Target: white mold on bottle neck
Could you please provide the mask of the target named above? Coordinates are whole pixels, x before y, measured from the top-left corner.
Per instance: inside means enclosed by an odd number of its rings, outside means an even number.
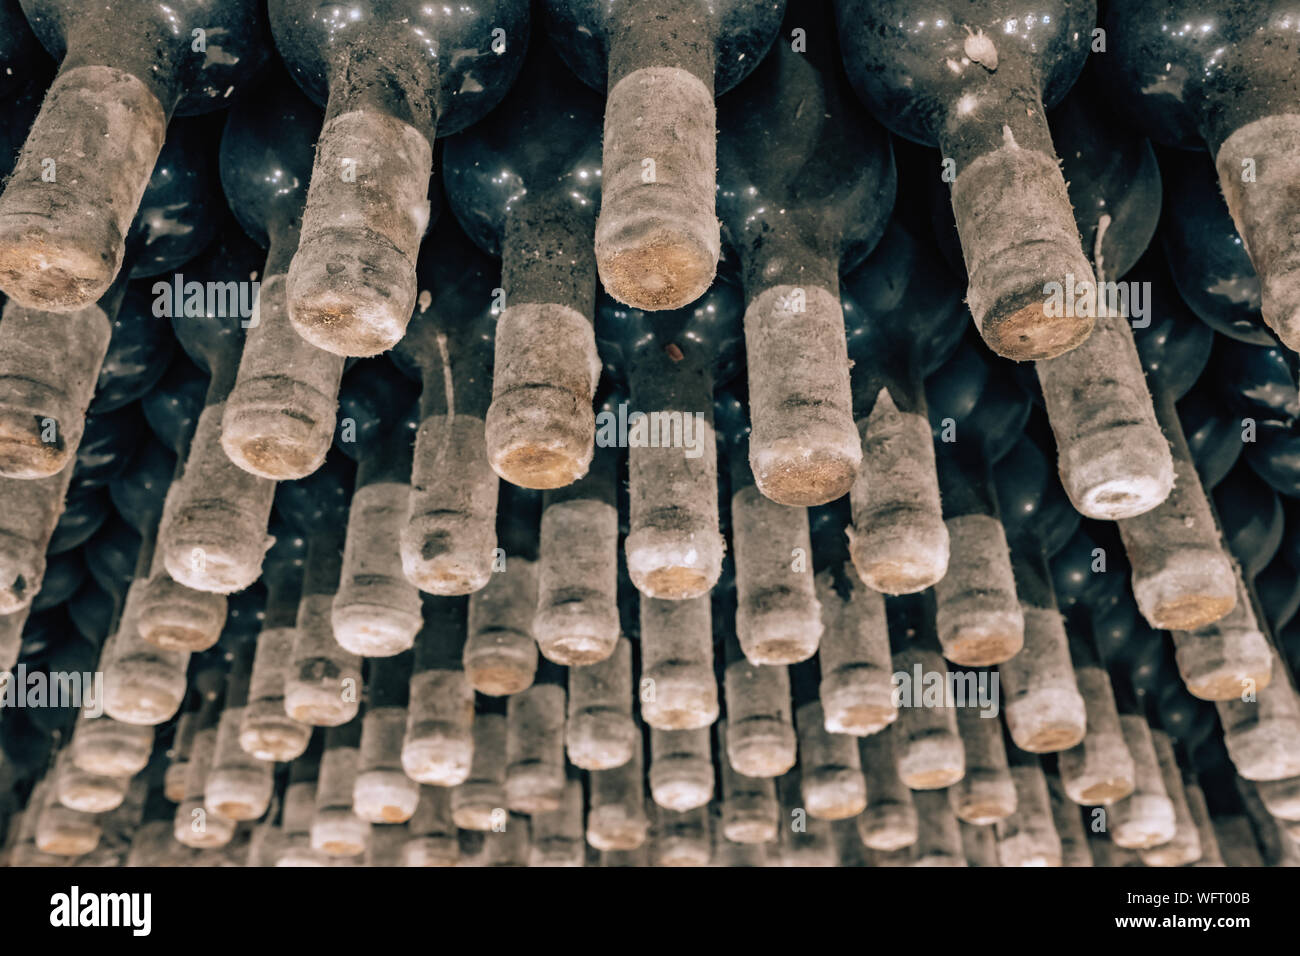
[[[626,638],[619,638],[611,655],[603,660],[589,665],[570,667],[568,675],[568,718],[566,726],[566,751],[571,764],[586,770],[598,771],[619,767],[632,758],[634,748],[640,750],[640,733],[631,715],[633,697],[631,644]]]

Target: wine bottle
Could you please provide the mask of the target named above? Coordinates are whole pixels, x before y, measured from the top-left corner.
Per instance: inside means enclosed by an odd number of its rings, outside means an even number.
[[[1032,753],[1056,752],[1074,747],[1083,739],[1086,729],[1086,704],[1078,688],[1063,617],[1058,608],[1048,562],[1051,555],[1065,545],[1079,521],[1040,447],[1050,444],[1041,416],[1034,416],[1026,426],[1026,433],[994,469],[994,482],[1010,545],[1016,589],[1025,623],[1023,647],[1014,657],[998,665],[1005,701],[1002,709],[1009,733],[1018,747]]]
[[[1160,212],[1160,175],[1149,141],[1104,114],[1089,73],[1079,82],[1051,117],[1075,214],[1097,282],[1094,302],[1077,298],[1074,307],[1091,310],[1096,316],[1093,334],[1068,358],[1037,361],[1037,376],[1056,440],[1061,481],[1076,509],[1092,518],[1118,519],[1146,512],[1168,497],[1174,478],[1173,462],[1159,429],[1129,323],[1149,322],[1152,303],[1142,298],[1143,285],[1117,282],[1135,266],[1155,231]]]
[[[752,663],[744,654],[737,640],[729,634],[725,641],[726,667],[724,673],[724,698],[726,706],[726,739],[727,762],[737,773],[748,777],[775,778],[793,767],[797,758],[797,739],[793,724],[793,709],[789,669],[784,665],[762,665]]]
[[[896,728],[891,727],[874,734],[859,738],[860,759],[867,781],[868,805],[856,819],[856,828],[861,844],[875,851],[888,853],[902,850],[912,845],[918,838],[919,821],[912,790],[901,780],[895,748],[899,741]]]
[[[167,3],[141,3],[124,10],[76,0],[22,0],[28,22],[46,49],[62,62],[0,201],[0,287],[23,307],[71,313],[91,305],[105,293],[123,266],[128,231],[161,150],[171,117],[202,114],[227,106],[231,95],[254,83],[270,49],[261,5],[252,0],[190,3],[180,10]]]
[[[833,504],[810,511],[816,591],[823,628],[817,654],[820,679],[817,695],[822,707],[826,732],[863,737],[880,731],[898,718],[893,699],[892,669],[884,599],[877,590],[864,584],[849,556],[849,538],[845,510]]]
[[[241,732],[248,706],[255,647],[252,642],[241,642],[235,650],[226,681],[222,712],[218,723],[211,768],[204,790],[205,806],[209,812],[236,821],[256,820],[266,812],[271,800],[274,786],[274,762],[246,752],[242,745]]]
[[[463,663],[470,686],[480,693],[495,696],[515,695],[531,686],[539,666],[539,653],[530,629],[538,604],[536,563],[540,494],[502,483],[500,504],[497,510],[497,539],[502,546],[493,565],[502,569],[490,575],[486,585],[471,595],[468,602],[468,635],[464,646]]]
[[[207,849],[223,847],[233,839],[237,821],[206,809],[206,788],[215,755],[217,729],[222,709],[222,697],[219,678],[210,683],[199,706],[194,739],[186,776],[185,797],[176,807],[173,826],[173,836],[177,842],[194,849]]]
[[[159,532],[158,548],[167,571],[176,582],[197,590],[228,594],[245,589],[260,576],[262,560],[271,542],[265,534],[276,483],[238,468],[225,453],[220,439],[225,403],[234,384],[243,336],[242,323],[223,316],[217,302],[205,302],[202,309],[192,307],[187,299],[186,307],[171,317],[181,346],[210,376],[206,398],[182,470],[169,493]],[[227,240],[223,237],[190,270],[204,281],[226,282],[250,274],[257,255],[241,235]]]
[[[121,363],[122,340],[138,333],[123,327],[132,317],[125,301],[132,291],[127,279],[172,273],[202,251],[216,231],[215,172],[204,151],[209,124],[203,120],[178,120],[152,171],[125,239],[123,267],[116,281],[96,301],[68,314],[23,306],[15,299],[7,303],[0,327],[0,467],[0,474],[18,479],[52,476],[76,456],[84,433],[87,408],[114,363]],[[140,332],[152,332],[156,339],[170,344],[171,334],[152,316],[139,319]],[[101,415],[127,403],[100,402],[95,409]],[[151,314],[159,296],[149,298]],[[140,295],[133,295],[131,305],[137,305]]]
[[[728,743],[730,733],[727,719],[721,719],[715,724],[716,745],[720,761],[721,824],[718,834],[728,842],[743,844],[764,844],[778,839],[780,809],[776,793],[774,775],[759,777],[748,776],[736,769],[730,757]]]
[[[530,839],[528,866],[556,866],[573,867],[585,865],[583,786],[578,779],[570,779],[566,782],[560,808],[556,810],[533,815],[529,820]]]
[[[1198,376],[1207,359],[1210,342],[1202,325],[1182,308],[1168,287],[1167,277],[1156,258],[1151,257],[1131,275],[1152,283],[1153,322],[1134,335],[1155,403],[1156,417],[1172,450],[1175,469],[1175,486],[1163,503],[1147,512],[1119,521],[1119,529],[1133,569],[1133,592],[1144,615],[1153,627],[1189,630],[1214,622],[1232,610],[1236,600],[1230,564],[1191,459],[1174,403]]]
[[[946,574],[949,557],[948,531],[943,523],[923,379],[948,359],[967,329],[959,282],[942,263],[917,198],[920,158],[899,144],[899,200],[883,237],[866,261],[843,277],[841,299],[848,339],[854,414],[862,440],[862,462],[850,493],[853,512],[851,555],[858,573],[867,586],[888,594],[911,593],[932,585]]]
[[[814,698],[799,705],[795,713],[798,735],[800,799],[797,805],[806,808],[808,816],[816,820],[830,821],[855,817],[865,809],[867,797],[857,741],[852,735],[828,732],[825,727],[825,717],[821,703]],[[816,694],[818,685],[814,665],[807,662],[796,666],[793,681],[797,698],[804,697],[799,691],[806,687],[810,697]]]
[[[374,0],[321,12],[312,0],[274,0],[267,8],[277,48],[301,88],[325,110],[298,246],[288,270],[286,289],[289,314],[295,328],[309,343],[338,355],[373,355],[393,347],[403,334],[417,301],[416,259],[420,241],[433,216],[428,197],[435,137],[459,132],[498,105],[521,66],[529,34],[529,4],[520,0],[481,0],[452,7],[430,6],[410,0]]]
[[[568,712],[565,729],[567,757],[574,766],[594,772],[621,767],[642,750],[641,732],[632,715],[633,681],[632,646],[628,640],[620,638],[612,654],[601,662],[568,668]]]
[[[239,745],[246,753],[260,760],[287,762],[303,755],[311,736],[311,726],[288,716],[285,705],[285,686],[296,637],[296,624],[303,585],[304,567],[309,554],[307,534],[302,530],[289,525],[276,513],[269,528],[276,541],[265,558],[263,576],[267,589],[266,608],[253,659],[246,706],[240,720]]]
[[[459,858],[459,848],[451,808],[451,789],[443,786],[420,785],[419,798],[415,811],[407,825],[408,838],[402,850],[401,865],[408,867],[439,866],[456,866]]]
[[[928,411],[937,442],[935,448],[944,519],[949,538],[949,560],[946,575],[935,584],[936,626],[945,658],[962,666],[990,666],[1012,658],[1023,647],[1025,622],[1017,596],[1009,548],[992,483],[991,466],[1013,447],[1030,408],[1024,395],[1014,383],[1002,377],[980,347],[968,340],[927,381]]]
[[[422,591],[439,595],[467,594],[483,588],[490,578],[495,546],[494,531],[499,480],[489,465],[485,447],[484,420],[490,400],[493,325],[499,310],[495,303],[496,266],[472,246],[448,216],[423,246],[418,266],[420,285],[431,294],[421,298],[406,334],[394,352],[398,365],[421,382],[420,423],[413,453],[409,515],[399,537],[406,577]]]
[[[463,597],[437,597],[425,595],[422,601],[422,628],[416,639],[408,693],[408,718],[401,750],[401,764],[407,776],[427,786],[454,787],[467,779],[472,767],[475,734],[474,693],[463,667],[466,626],[467,602]]]
[[[954,695],[949,692],[950,680],[948,665],[940,655],[936,633],[934,599],[929,593],[893,597],[886,601],[895,675],[905,678],[907,687],[896,688],[899,716],[890,732],[899,781],[913,790],[939,789],[958,783],[965,774],[964,746],[958,733]]]
[[[721,252],[715,206],[717,155],[715,98],[739,83],[763,58],[778,31],[785,5],[781,0],[727,0],[703,5],[697,0],[668,0],[649,5],[622,0],[606,4],[582,0],[547,0],[543,5],[549,38],[568,66],[589,86],[606,91],[601,208],[595,231],[595,257],[603,287],[619,302],[644,310],[677,310],[699,298],[712,283]]]
[[[1275,651],[1269,684],[1263,688],[1241,687],[1237,697],[1216,703],[1223,729],[1223,741],[1239,775],[1248,780],[1278,780],[1300,775],[1300,701],[1281,660]]]
[[[1195,863],[1201,856],[1199,834],[1189,808],[1183,783],[1183,778],[1175,752],[1173,739],[1162,730],[1153,729],[1152,735],[1161,774],[1174,809],[1175,831],[1170,841],[1161,845],[1139,850],[1143,862],[1149,866],[1181,866]]]
[[[1008,753],[1016,795],[1016,812],[995,824],[998,856],[1001,865],[1005,867],[1040,866],[1058,867],[1062,865],[1063,847],[1053,819],[1047,783],[1039,758],[1008,743]]]
[[[1109,8],[1103,24],[1113,41],[1107,74],[1112,99],[1159,143],[1184,149],[1208,147],[1218,171],[1220,185],[1234,221],[1261,279],[1261,312],[1266,323],[1290,348],[1300,342],[1300,315],[1295,306],[1300,250],[1294,235],[1297,207],[1283,185],[1295,179],[1294,148],[1300,128],[1293,109],[1300,100],[1300,85],[1291,66],[1295,44],[1283,3],[1246,4],[1229,0],[1206,0],[1188,5],[1157,0]]]
[[[960,820],[968,824],[986,827],[1015,813],[1017,805],[1016,786],[1009,765],[1001,722],[993,715],[986,714],[968,701],[966,706],[956,707],[957,726],[963,744],[966,771],[962,779],[951,787],[953,811]],[[976,671],[976,680],[989,677],[988,672]]]
[[[593,770],[589,774],[589,796],[586,821],[586,839],[590,845],[601,851],[627,851],[639,849],[645,844],[649,830],[649,819],[646,812],[644,794],[642,738],[639,732],[632,744],[630,757],[617,767]]]
[[[1045,112],[1061,100],[1083,67],[1096,14],[1095,3],[1055,1],[1038,5],[1033,16],[1002,0],[933,9],[912,0],[836,0],[839,35],[848,76],[869,109],[897,134],[941,149],[969,278],[967,298],[977,328],[995,353],[1019,360],[1050,358],[1078,346],[1090,333],[1094,318],[1048,308],[1049,286],[1095,281],[1083,252]]]
[[[1176,830],[1175,810],[1166,788],[1148,721],[1142,714],[1127,681],[1117,680],[1112,670],[1123,737],[1134,764],[1134,788],[1132,793],[1112,805],[1107,811],[1107,827],[1112,840],[1118,847],[1136,850],[1162,845],[1172,839]]]
[[[819,1],[792,11],[781,29],[798,39],[779,42],[748,79],[720,101],[718,124],[719,180],[718,205],[727,246],[736,253],[746,304],[744,319],[752,432],[748,455],[757,488],[770,500],[790,506],[822,504],[848,493],[862,461],[862,445],[854,423],[844,322],[839,293],[839,272],[858,265],[881,238],[893,203],[896,182],[889,136],[859,108],[840,69],[830,14]]]
[[[565,694],[563,669],[547,661],[541,661],[531,686],[508,697],[505,742],[505,806],[514,812],[531,814],[559,810],[565,789],[564,725],[565,721]]]
[[[719,580],[724,544],[718,531],[717,456],[713,417],[713,390],[726,384],[739,372],[742,304],[736,288],[719,281],[693,306],[654,316],[601,297],[597,305],[596,333],[606,368],[614,379],[627,387],[628,403],[607,420],[597,440],[628,446],[629,526],[625,549],[629,578],[647,599],[682,600],[703,596]]]
[[[358,775],[362,721],[354,716],[346,722],[329,727],[325,732],[315,796],[315,806],[310,828],[311,848],[332,858],[359,856],[366,850],[370,827],[355,811],[353,802],[355,785]]]
[[[336,727],[351,723],[358,712],[361,680],[361,659],[342,648],[334,638],[331,611],[340,579],[347,510],[353,477],[351,463],[336,452],[311,476],[280,486],[279,505],[282,514],[307,536],[307,553],[293,645],[284,682],[285,711],[291,719],[314,726]]]
[[[310,344],[290,324],[284,280],[298,242],[312,164],[312,145],[321,126],[321,112],[277,69],[254,94],[235,105],[222,134],[220,148],[221,181],[228,203],[245,232],[266,251],[255,296],[254,314],[239,323],[247,328],[237,374],[221,420],[221,444],[231,461],[247,472],[274,480],[298,479],[320,467],[334,432],[336,403],[345,360]]]
[[[812,552],[807,508],[779,503],[759,492],[751,466],[752,433],[742,400],[726,391],[715,398],[714,418],[728,465],[733,552],[737,598],[736,623],[737,636],[746,657],[756,665],[791,665],[815,655],[822,632],[821,609],[815,592],[814,569],[808,558]]]
[[[358,770],[353,792],[353,806],[358,817],[375,825],[406,823],[414,813],[419,800],[420,784],[405,773],[402,761],[409,711],[408,707],[413,655],[409,651],[374,660],[370,665],[367,683],[367,702],[362,718]]]
[[[600,369],[592,325],[595,300],[596,266],[592,247],[601,178],[599,147],[600,99],[575,80],[549,48],[535,42],[524,64],[519,80],[498,111],[447,143],[442,160],[449,203],[473,241],[488,253],[502,257],[502,290],[507,305],[497,321],[492,400],[486,419],[487,452],[492,467],[502,479],[531,488],[559,488],[581,478],[591,464],[595,426],[592,404]]]

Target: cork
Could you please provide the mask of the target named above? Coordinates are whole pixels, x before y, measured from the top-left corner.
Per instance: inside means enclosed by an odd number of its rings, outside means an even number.
[[[284,681],[285,710],[290,719],[312,726],[336,727],[350,722],[357,715],[361,684],[361,659],[344,650],[334,638],[331,621],[332,594],[303,594],[299,607],[293,648]]]
[[[225,595],[213,592],[196,590],[174,580],[166,570],[162,553],[155,550],[150,574],[139,595],[138,626],[142,639],[164,650],[200,653],[216,644],[225,625],[227,614],[227,601]]]
[[[69,313],[55,313],[26,308],[11,300],[6,304],[0,326],[0,475],[11,478],[28,479],[51,477],[73,461],[84,430],[85,418],[108,347],[113,326],[99,305],[90,305]]]
[[[1108,811],[1109,832],[1114,843],[1121,848],[1139,850],[1166,843],[1173,838],[1176,828],[1175,810],[1166,789],[1149,727],[1145,719],[1139,715],[1121,714],[1120,720],[1126,745],[1133,759],[1135,788],[1131,795],[1115,803]]]
[[[1011,659],[1023,647],[1025,622],[1017,597],[1005,530],[998,519],[982,514],[967,514],[947,519],[945,523],[949,533],[950,555],[947,573],[935,586],[936,626],[944,655],[949,661],[962,666],[991,666]]]
[[[1053,823],[1061,844],[1061,865],[1065,867],[1093,867],[1093,861],[1079,807],[1066,793],[1061,778],[1057,774],[1045,773],[1048,789]]]
[[[963,821],[959,823],[963,849],[968,867],[999,867],[1000,863],[997,856],[997,845],[994,827],[973,825]]]
[[[363,715],[358,770],[353,792],[353,807],[359,818],[373,824],[395,824],[407,822],[414,813],[419,800],[420,784],[405,773],[402,761],[408,716],[407,708],[395,706],[370,706]]]
[[[701,867],[709,865],[712,855],[712,844],[708,809],[703,806],[680,812],[657,806],[653,808],[650,852],[652,865],[659,867]]]
[[[1190,814],[1196,827],[1201,848],[1201,857],[1192,865],[1196,867],[1221,867],[1225,865],[1219,849],[1217,836],[1212,823],[1204,794],[1200,786],[1193,779],[1184,780],[1184,788]]]
[[[1235,130],[1221,145],[1215,157],[1220,183],[1235,225],[1245,245],[1260,280],[1261,313],[1265,321],[1290,350],[1300,348],[1300,206],[1296,202],[1292,187],[1300,178],[1300,113],[1281,113],[1256,119]],[[1248,161],[1255,174],[1253,180],[1245,183],[1242,175]]]
[[[967,305],[985,342],[996,354],[1018,361],[1052,358],[1078,347],[1093,330],[1093,317],[1069,314],[1048,315],[1046,283],[1077,284],[1094,281],[1091,267],[1083,253],[1077,226],[1062,173],[1055,158],[1038,150],[1020,148],[1008,127],[1004,127],[1004,145],[972,160],[958,174],[952,186],[952,206],[968,273]]]
[[[853,524],[849,531],[850,555],[859,575],[868,587],[889,595],[913,593],[935,585],[946,573],[949,561],[949,533],[943,520],[932,435],[929,423],[924,415],[900,411],[887,388],[882,388],[868,417],[860,422],[862,461],[850,491]]]
[[[212,726],[196,731],[186,778],[185,797],[177,806],[173,824],[173,838],[185,846],[196,849],[217,848],[227,845],[235,834],[236,822],[219,814],[208,811],[205,805],[205,790],[215,754],[217,726]]]
[[[407,776],[423,784],[450,787],[463,783],[471,772],[475,737],[474,692],[462,670],[431,669],[414,674],[411,679],[407,721],[401,752],[401,764]]]
[[[208,406],[201,413],[182,474],[168,489],[156,544],[169,574],[177,582],[195,590],[229,594],[250,586],[261,574],[263,558],[273,540],[266,535],[275,488],[274,481],[251,474],[234,465],[221,447],[220,434],[224,402]]]
[[[292,659],[297,628],[263,628],[258,638],[250,681],[249,699],[241,718],[239,737],[241,749],[257,759],[284,762],[295,759],[305,751],[311,736],[311,725],[292,718],[285,712],[285,684]]]
[[[835,867],[839,861],[831,820],[815,818],[805,806],[803,780],[800,772],[796,768],[776,780],[782,824],[779,831],[777,863],[785,867]],[[856,741],[851,741],[856,752]]]
[[[1256,784],[1257,793],[1271,815],[1281,820],[1290,821],[1300,820],[1300,776],[1272,781],[1261,781]]]
[[[914,797],[919,821],[918,839],[913,846],[913,858],[909,865],[915,867],[964,867],[968,865],[965,855],[958,820],[953,809],[951,791],[918,791]]]
[[[829,733],[825,728],[825,717],[821,702],[813,701],[800,707],[796,713],[802,794],[802,804],[811,818],[830,821],[854,817],[865,809],[867,801],[866,782],[862,772],[857,739],[847,734]]]
[[[466,779],[452,790],[452,814],[457,827],[468,830],[481,831],[490,829],[496,815],[504,818],[506,802],[505,786],[507,717],[497,714],[476,714],[473,720],[472,762]]]
[[[415,440],[409,515],[400,537],[402,564],[408,580],[424,592],[441,595],[469,594],[482,588],[489,582],[496,543],[495,522],[499,479],[488,465],[482,420],[468,416],[432,415],[422,421]]]
[[[735,549],[737,601],[736,628],[742,650],[752,663],[766,665],[793,664],[807,659],[815,653],[823,628],[810,559],[811,548],[807,509],[784,506],[768,500],[752,484],[735,493],[732,503],[733,544]]]
[[[537,605],[537,585],[536,562],[516,556],[509,556],[503,572],[492,574],[484,587],[470,596],[468,614],[468,635],[463,652],[464,670],[470,685],[478,692],[492,696],[519,694],[532,684],[537,667],[538,651],[531,634],[531,626]]]
[[[486,417],[486,439],[489,463],[500,478],[525,488],[548,489],[566,486],[586,474],[594,453],[595,417],[592,404],[601,369],[591,318],[565,304],[530,302],[506,306],[496,325],[492,402]]]
[[[1016,812],[1016,788],[1010,770],[1000,722],[996,717],[983,716],[978,708],[968,706],[956,708],[957,723],[964,749],[966,774],[952,787],[953,811],[960,820],[970,824],[988,826]]]
[[[621,638],[611,656],[596,664],[570,668],[568,675],[568,717],[565,730],[567,755],[570,762],[581,769],[594,771],[610,769],[624,765],[640,747],[641,734],[632,717],[633,688],[631,643]]]
[[[157,725],[169,719],[178,711],[186,693],[186,675],[190,657],[189,652],[163,650],[143,639],[137,626],[140,597],[144,584],[143,579],[135,579],[128,590],[117,632],[113,635],[111,651],[106,651],[101,665],[104,671],[104,711],[108,716],[125,723],[146,726]]]
[[[1058,753],[1058,766],[1062,784],[1071,801],[1084,806],[1109,806],[1131,794],[1135,786],[1135,766],[1126,744],[1109,676],[1102,667],[1082,666],[1076,669],[1075,678],[1086,709],[1086,732],[1083,739],[1073,747]]]
[[[58,802],[69,809],[89,814],[104,813],[115,809],[123,803],[131,777],[116,777],[88,773],[80,768],[69,758],[58,765],[56,785]]]
[[[683,307],[703,294],[712,282],[720,253],[720,229],[715,213],[716,167],[716,112],[712,85],[682,67],[649,66],[632,70],[612,85],[606,100],[601,208],[595,231],[595,249],[599,276],[606,290],[618,301],[645,310],[668,310]],[[653,162],[653,178],[649,177],[648,159]]]
[[[14,612],[0,615],[0,671],[12,671],[18,660],[21,651],[22,633],[29,615],[30,604]]]
[[[1024,867],[1033,866],[1058,867],[1062,865],[1062,845],[1054,823],[1046,780],[1041,767],[1035,762],[1011,767],[1011,773],[1016,792],[1016,812],[995,824],[999,861],[1003,867]]]
[[[423,785],[419,789],[419,797],[416,808],[408,824],[408,838],[401,851],[401,865],[407,867],[442,867],[455,866],[459,858],[459,849],[455,825],[451,810],[451,791],[448,787]]]
[[[84,772],[95,776],[128,777],[138,773],[145,768],[154,744],[154,731],[152,727],[128,724],[105,716],[89,717],[83,709],[74,728],[70,750],[72,763]]]
[[[676,813],[682,813],[708,805],[714,794],[714,771],[711,749],[710,731],[706,728],[683,730],[661,730],[652,728],[650,734],[650,763],[648,781],[652,799],[658,806]]]
[[[1287,679],[1282,661],[1274,656],[1274,676],[1267,687],[1244,690],[1238,698],[1216,703],[1224,733],[1224,741],[1228,754],[1241,777],[1255,781],[1279,780],[1300,775],[1300,707],[1294,690]]]
[[[402,482],[377,482],[359,487],[353,495],[348,521],[339,587],[333,599],[332,618],[335,638],[344,649],[361,657],[389,657],[411,648],[422,625],[420,591],[405,577],[398,540],[409,509],[410,487]]]
[[[61,857],[77,857],[93,851],[100,842],[102,829],[98,815],[70,808],[59,802],[59,782],[62,766],[66,764],[68,755],[65,751],[60,753],[58,763],[50,771],[52,778],[49,788],[43,796],[43,804],[35,810],[38,814],[35,833],[36,848],[42,852]]]
[[[539,542],[538,607],[531,627],[543,656],[561,665],[580,667],[595,664],[612,654],[619,637],[617,597],[617,573],[618,515],[614,505],[591,497],[547,502],[541,518]]]
[[[825,715],[825,730],[830,733],[865,736],[882,730],[897,718],[897,710],[893,701],[892,666],[883,597],[859,581],[854,564],[844,563],[842,576],[851,589],[846,600],[836,591],[834,579],[829,569],[817,574],[815,582],[817,598],[820,604],[823,631],[818,650],[820,673],[819,695]]]
[[[289,320],[284,275],[265,276],[260,286],[256,306],[257,323],[248,327],[234,387],[227,399],[221,425],[221,444],[230,461],[245,471],[272,480],[294,480],[313,473],[322,464],[334,436],[339,390],[345,359],[318,348],[299,335]]]
[[[714,671],[713,632],[709,597],[670,602],[642,596],[640,603],[640,651],[641,679],[639,695],[641,717],[650,727],[665,730],[683,730],[707,727],[716,720],[719,712],[718,689]]]
[[[1162,779],[1174,809],[1175,831],[1171,840],[1163,844],[1138,850],[1143,862],[1148,866],[1181,866],[1195,863],[1202,856],[1198,831],[1187,801],[1181,774],[1170,736],[1161,730],[1152,730],[1152,736]]]
[[[316,793],[318,780],[314,777],[309,780],[296,781],[292,779],[286,789],[282,821],[285,841],[276,866],[308,866],[313,867],[329,865],[326,855],[313,849],[310,842],[310,831],[315,812]]]
[[[64,500],[75,463],[70,461],[62,471],[48,478],[26,480],[0,477],[0,501],[5,502],[0,518],[0,614],[11,615],[27,607],[40,588],[46,565],[45,552],[64,507]]]
[[[1075,508],[1088,517],[1106,520],[1129,518],[1148,512],[1167,498],[1174,484],[1174,462],[1158,423],[1127,316],[1099,316],[1092,335],[1069,356],[1037,362],[1037,373],[1058,451],[1058,466],[1062,485]]]
[[[719,579],[725,544],[718,529],[717,470],[716,434],[711,422],[704,422],[699,429],[700,456],[688,459],[682,449],[631,447],[628,452],[629,531],[625,543],[628,574],[636,588],[647,597],[668,600],[684,600],[705,595]]]
[[[1175,454],[1175,486],[1162,504],[1140,515],[1117,522],[1132,571],[1132,589],[1143,616],[1154,629],[1191,630],[1204,627],[1226,616],[1236,604],[1235,581],[1231,562],[1224,550],[1206,496],[1189,455]]]
[[[1221,619],[1196,630],[1171,632],[1178,670],[1189,692],[1200,699],[1214,701],[1227,701],[1241,696],[1246,689],[1267,687],[1272,679],[1272,650],[1258,623],[1239,568],[1234,564],[1237,591],[1235,607]]]
[[[286,284],[289,315],[295,329],[310,344],[340,356],[370,356],[391,348],[400,340],[416,305],[417,283],[415,267],[419,244],[431,218],[428,194],[433,158],[430,141],[413,127],[383,112],[361,108],[329,117],[321,131],[297,249],[290,266]]]
[[[771,776],[755,777],[742,774],[728,756],[720,761],[720,780],[722,803],[721,834],[727,841],[744,844],[758,844],[772,842],[778,838],[779,812],[775,783]],[[720,745],[730,738],[727,720],[720,720],[715,727]]]
[[[167,122],[166,110],[144,82],[124,70],[102,65],[80,65],[61,71],[48,91],[0,201],[0,290],[25,307],[55,312],[74,312],[98,300],[107,290],[123,264],[126,238],[163,144]],[[54,161],[54,182],[44,181],[49,159]]]
[[[1021,605],[1024,621],[1024,646],[1016,656],[998,665],[1005,697],[1004,713],[1007,726],[1017,746],[1031,753],[1053,752],[1068,749],[1078,744],[1085,736],[1086,706],[1077,686],[1062,615],[1057,610]]]
[[[859,738],[860,761],[867,781],[867,806],[856,819],[858,835],[865,846],[875,851],[892,852],[909,847],[917,840],[919,824],[912,791],[899,777],[895,747],[898,741],[897,728],[890,728],[872,735]]]
[[[359,749],[355,746],[330,746],[328,742],[321,761],[316,793],[315,810],[310,829],[312,849],[332,857],[356,857],[365,852],[370,826],[353,811],[353,795],[360,759]]]
[[[789,506],[817,506],[844,496],[852,488],[864,452],[853,418],[848,356],[843,313],[836,290],[813,286],[806,288],[778,285],[764,290],[747,304],[744,321],[749,377],[749,400],[753,427],[748,454],[756,485],[768,499]]]
[[[894,729],[894,749],[899,777],[906,786],[915,790],[937,789],[950,786],[961,780],[965,773],[964,746],[957,730],[956,709],[950,699],[941,705],[901,707]],[[894,655],[895,671],[912,675],[919,664],[923,674],[935,673],[946,675],[948,669],[943,659],[936,653],[913,647]]]
[[[633,850],[639,848],[645,843],[649,830],[649,820],[645,809],[641,739],[638,735],[629,758],[619,767],[592,771],[589,776],[589,792],[586,831],[587,842],[600,851]]]
[[[529,867],[582,867],[585,863],[584,799],[582,784],[576,780],[567,780],[560,807],[554,811],[540,813],[530,817]]]
[[[776,777],[788,771],[796,763],[797,745],[791,711],[791,690],[788,670],[783,666],[755,665],[744,659],[728,664],[724,678],[727,713],[726,749],[729,763],[738,773],[753,777]]]
[[[520,813],[539,813],[557,809],[562,798],[565,784],[564,735],[565,709],[565,690],[555,684],[538,684],[511,696],[507,705],[506,768],[505,787],[507,808]]]
[[[246,706],[227,706],[223,711],[217,726],[213,763],[205,785],[204,800],[208,811],[234,821],[254,820],[262,816],[269,806],[274,785],[274,765],[271,761],[258,758],[247,753],[241,746],[240,733]]]

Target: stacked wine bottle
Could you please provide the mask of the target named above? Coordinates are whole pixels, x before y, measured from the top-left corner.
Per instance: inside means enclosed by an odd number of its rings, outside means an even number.
[[[188,3],[0,0],[0,827],[8,866],[1243,866],[1300,864],[1300,38],[1282,0],[965,0],[465,0],[450,7],[405,0],[205,0]]]

